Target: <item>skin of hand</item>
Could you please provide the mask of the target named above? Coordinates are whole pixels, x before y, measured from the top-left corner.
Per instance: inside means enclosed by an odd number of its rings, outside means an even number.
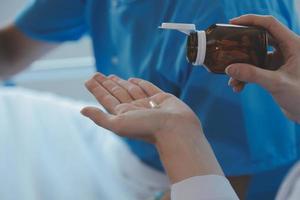
[[[254,83],[258,84],[270,92],[273,97],[280,106],[287,117],[299,123],[300,123],[300,106],[299,108],[300,100],[300,37],[295,34],[273,17],[271,16],[245,15],[231,20],[232,25],[233,24],[255,26],[261,27],[267,30],[271,36],[271,44],[276,48],[275,52],[269,53],[266,65],[276,68],[278,70],[266,70],[247,64],[241,64],[239,63],[230,65],[226,69],[226,73],[232,78],[229,80],[229,84],[233,89],[234,91],[239,92],[244,89],[245,82]]]
[[[107,111],[107,113],[95,107],[86,107],[80,113],[94,121],[97,125],[110,130],[123,137],[133,138],[143,140],[154,144],[157,148],[168,175],[172,183],[175,183],[193,176],[206,175],[211,174],[224,175],[216,159],[212,150],[203,133],[200,122],[192,110],[184,103],[174,96],[164,92],[149,82],[140,79],[134,78],[127,81],[115,76],[106,77],[98,72],[96,75],[86,82],[86,87],[95,97],[98,101]],[[157,105],[156,109],[151,107],[149,101],[153,101]]]

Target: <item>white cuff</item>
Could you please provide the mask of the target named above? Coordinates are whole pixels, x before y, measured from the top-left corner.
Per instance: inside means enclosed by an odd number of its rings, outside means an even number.
[[[230,183],[224,176],[212,175],[205,176],[199,176],[193,177],[172,185],[171,192],[171,200],[238,200],[238,198],[232,187]]]

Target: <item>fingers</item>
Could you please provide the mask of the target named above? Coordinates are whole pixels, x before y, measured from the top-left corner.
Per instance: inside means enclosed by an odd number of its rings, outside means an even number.
[[[120,101],[112,95],[97,81],[96,80],[96,76],[98,76],[98,74],[96,74],[96,75],[85,83],[86,88],[92,93],[97,100],[108,112],[113,113],[114,113],[114,108],[121,103],[120,102]]]
[[[114,131],[113,130],[113,129],[115,126],[114,122],[112,118],[113,116],[109,114],[105,113],[99,109],[94,107],[87,107],[81,110],[81,114],[90,119],[96,124],[106,129]]]
[[[276,86],[278,81],[278,73],[275,71],[266,70],[247,64],[232,64],[226,68],[226,74],[227,74],[234,79],[244,82],[249,82],[256,83],[260,85],[268,90],[272,92],[272,91],[276,90]]]
[[[136,78],[133,78],[129,79],[130,82],[135,84],[144,90],[148,96],[152,96],[159,93],[163,92],[163,91],[153,84],[147,81],[140,79]]]
[[[146,98],[147,96],[147,94],[138,86],[137,85],[130,82],[122,79],[114,75],[108,77],[115,82],[126,90],[134,100]]]
[[[280,43],[285,44],[289,44],[291,40],[287,38],[290,38],[295,37],[295,34],[291,31],[285,26],[278,21],[278,20],[271,16],[250,15],[249,15],[243,15],[243,16],[232,19],[230,22],[234,24],[247,25],[257,26],[265,28],[269,33],[271,33],[274,38]]]
[[[133,78],[129,80],[131,81],[126,81],[114,75],[107,77],[99,73],[96,73],[93,78],[86,82],[86,86],[88,89],[104,107],[109,112],[113,114],[121,114],[133,110],[144,108],[150,108],[149,100],[153,99],[158,104],[162,102],[168,95],[151,83],[147,81],[141,79]]]
[[[111,80],[105,76],[99,73],[97,73],[94,77],[95,80],[100,84],[110,93],[117,99],[122,103],[128,103],[132,101],[134,101],[133,100],[129,93],[125,89],[120,86],[115,82]]]
[[[241,92],[244,88],[246,84],[245,82],[237,80],[237,79],[230,78],[230,81],[229,79],[228,85],[232,87],[234,92]]]

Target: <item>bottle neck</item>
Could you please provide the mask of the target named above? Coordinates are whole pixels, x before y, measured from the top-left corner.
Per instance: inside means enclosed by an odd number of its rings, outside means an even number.
[[[198,45],[197,56],[196,60],[193,64],[193,65],[197,65],[197,66],[205,64],[204,63],[206,52],[206,35],[205,31],[197,31],[198,41]]]

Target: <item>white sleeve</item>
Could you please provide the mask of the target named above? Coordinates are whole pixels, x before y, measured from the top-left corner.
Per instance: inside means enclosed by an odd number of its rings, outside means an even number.
[[[171,190],[171,200],[239,200],[231,185],[229,181],[223,176],[211,175],[205,176],[199,176],[193,177],[172,185]]]
[[[292,169],[288,174],[280,188],[276,198],[276,200],[298,200],[300,195],[300,162],[298,162]]]

